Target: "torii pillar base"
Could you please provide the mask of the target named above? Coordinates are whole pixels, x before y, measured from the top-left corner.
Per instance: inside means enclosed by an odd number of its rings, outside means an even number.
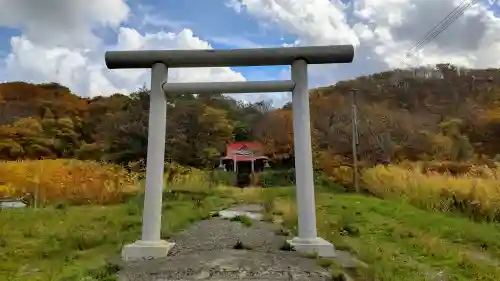
[[[154,241],[145,241],[139,240],[132,244],[125,245],[122,251],[122,259],[125,261],[144,260],[148,260],[166,257],[171,249],[176,244],[162,240]]]
[[[312,238],[304,238],[296,237],[287,241],[297,252],[307,254],[314,254],[319,257],[328,258],[337,257],[334,245],[328,241],[320,237]]]

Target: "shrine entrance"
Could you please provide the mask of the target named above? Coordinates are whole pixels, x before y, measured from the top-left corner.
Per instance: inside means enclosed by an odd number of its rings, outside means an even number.
[[[293,123],[296,182],[296,193],[298,212],[298,236],[288,242],[298,251],[312,253],[314,252],[321,256],[333,256],[335,252],[332,244],[317,236],[310,122],[308,84],[308,64],[351,63],[354,56],[354,49],[352,45],[266,48],[226,50],[166,50],[144,51],[111,51],[105,53],[105,61],[108,69],[151,69],[151,85],[146,173],[146,184],[143,215],[142,235],[141,239],[124,247],[121,255],[125,260],[161,258],[167,255],[174,244],[160,239],[161,223],[165,141],[167,108],[166,103],[166,93],[195,93],[199,94],[222,93],[292,92]],[[265,65],[291,65],[291,76],[290,80],[270,81],[191,83],[168,83],[168,68],[195,67],[267,66]]]
[[[234,142],[227,145],[226,155],[220,159],[220,167],[229,172],[234,172],[235,176],[233,185],[243,188],[250,186],[260,186],[259,174],[263,171],[268,159],[264,154],[262,146],[256,142]]]

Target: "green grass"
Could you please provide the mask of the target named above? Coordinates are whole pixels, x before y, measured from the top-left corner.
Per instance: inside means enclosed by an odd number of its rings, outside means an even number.
[[[87,280],[114,280],[112,277],[116,271],[111,264],[107,264],[108,259],[117,258],[124,244],[132,242],[140,237],[141,222],[140,205],[141,197],[126,204],[110,206],[82,206],[78,207],[33,209],[0,211],[0,280],[62,280],[80,280],[85,277],[94,277]],[[195,199],[184,194],[183,198],[167,201],[164,205],[162,232],[163,238],[167,238],[171,234],[185,227],[191,222],[209,217],[209,212],[231,203],[228,199],[209,195]]]
[[[415,207],[401,203],[354,195],[340,195],[318,194],[318,223],[320,235],[336,244],[340,248],[353,252],[362,260],[370,265],[369,269],[360,272],[361,280],[405,281],[436,280],[500,280],[500,227],[496,224],[477,223],[460,216],[421,210]],[[439,275],[446,278],[440,279]]]
[[[252,219],[247,216],[243,215],[239,215],[230,219],[230,221],[237,221],[241,223],[243,225],[248,227],[252,226],[253,223]]]
[[[368,264],[369,268],[360,267],[357,273],[359,280],[396,281],[445,280],[500,280],[500,225],[495,223],[475,222],[461,215],[423,210],[405,203],[351,194],[336,194],[320,189],[316,193],[318,235],[333,242],[338,249],[348,251],[354,254],[362,261]],[[290,189],[288,195],[271,191],[263,197],[263,202],[273,202],[270,212],[282,214],[286,228],[297,232],[296,209],[293,205],[293,195]]]
[[[357,280],[404,281],[437,280],[500,280],[500,225],[474,222],[462,216],[422,210],[403,203],[349,194],[335,194],[318,189],[317,196],[317,220],[319,235],[333,242],[337,248],[352,252],[369,265],[368,269],[359,268]],[[106,264],[107,258],[117,258],[123,245],[139,238],[141,225],[140,206],[142,198],[138,197],[125,204],[110,206],[90,206],[0,211],[0,280],[79,280],[83,277],[94,277],[88,280],[110,280],[116,269],[112,264]],[[289,188],[274,189],[224,190],[206,193],[184,191],[165,193],[162,233],[162,238],[166,239],[192,222],[210,217],[210,212],[233,203],[253,203],[260,202],[266,205],[266,212],[283,217],[286,231],[296,231],[296,225],[293,190]],[[337,267],[324,260],[317,260],[321,265],[338,271]]]

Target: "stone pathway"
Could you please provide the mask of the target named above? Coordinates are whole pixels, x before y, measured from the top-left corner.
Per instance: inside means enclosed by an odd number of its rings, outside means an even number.
[[[220,216],[195,223],[168,240],[177,243],[167,257],[157,260],[129,262],[125,264],[119,274],[119,281],[160,281],[175,280],[179,281],[204,280],[220,281],[241,280],[311,280],[333,280],[330,272],[322,267],[313,259],[305,257],[296,252],[283,250],[287,237],[277,234],[280,226],[270,223],[259,221],[263,216],[259,213],[262,209],[257,205],[247,205],[232,208],[219,212]],[[254,219],[250,226],[238,221],[230,220],[236,216],[246,216]],[[341,252],[338,258],[348,266],[350,257]]]

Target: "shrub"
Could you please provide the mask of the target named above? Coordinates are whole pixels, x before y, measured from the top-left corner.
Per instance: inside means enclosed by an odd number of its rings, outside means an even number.
[[[271,187],[286,186],[290,186],[295,185],[295,171],[294,169],[291,169],[287,170],[269,170],[261,173],[260,176],[260,183],[262,187]]]
[[[289,170],[272,170],[266,171],[260,174],[260,185],[263,187],[274,187],[295,186],[295,172],[294,168]],[[326,188],[331,191],[340,192],[344,192],[345,190],[344,186],[342,181],[338,181],[336,177],[329,176],[321,171],[316,171],[314,176],[314,182],[316,186]]]
[[[167,191],[177,191],[193,193],[208,193],[212,191],[216,186],[216,182],[211,179],[210,172],[205,171],[194,168],[189,167],[185,167],[176,163],[165,163],[165,169],[164,182]]]
[[[138,188],[137,174],[127,172],[121,166],[100,163],[96,162],[65,159],[57,159],[55,160],[36,160],[0,162],[0,196],[11,197],[28,197],[32,204],[36,200],[39,205],[51,203],[87,204],[94,203],[100,204],[121,202],[127,194],[135,192]]]
[[[327,174],[320,173],[316,173],[315,180],[315,186],[324,188],[329,191],[338,192],[336,193],[342,192],[346,192],[346,188],[340,183],[333,178],[326,175]]]
[[[365,188],[375,195],[384,198],[400,198],[420,207],[447,212],[451,211],[464,213],[475,219],[500,220],[500,183],[499,179],[500,171],[499,167],[493,168],[476,166],[469,168],[469,172],[461,175],[453,175],[449,172],[422,170],[418,165],[413,168],[398,166],[378,166],[363,171],[362,178]]]
[[[231,186],[236,182],[236,176],[234,172],[230,171],[225,171],[217,169],[215,169],[214,171],[213,169],[211,176],[212,176],[211,180],[215,183],[220,185]]]

